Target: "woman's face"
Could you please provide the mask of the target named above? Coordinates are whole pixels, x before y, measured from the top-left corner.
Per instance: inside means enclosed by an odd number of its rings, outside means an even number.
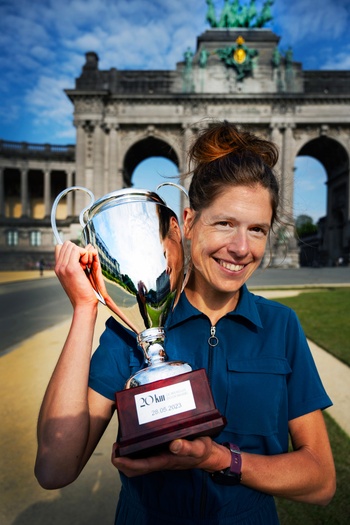
[[[229,186],[214,200],[210,206],[202,211],[198,219],[194,221],[196,212],[189,208],[184,209],[184,231],[185,237],[191,240],[191,252],[193,267],[191,275],[191,284],[197,292],[204,294],[215,292],[220,294],[235,294],[259,266],[264,254],[272,216],[271,198],[268,190],[259,185],[253,187],[241,186]]]

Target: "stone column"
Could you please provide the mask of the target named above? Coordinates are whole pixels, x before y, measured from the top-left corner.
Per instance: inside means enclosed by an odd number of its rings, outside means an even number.
[[[23,217],[27,217],[29,216],[29,212],[28,191],[28,170],[23,168],[21,170],[21,216]]]
[[[270,129],[270,133],[271,141],[276,145],[278,149],[279,155],[278,161],[275,167],[275,170],[280,186],[282,192],[282,166],[281,168],[282,162],[283,147],[282,142],[282,135],[279,124],[277,123],[271,123]]]
[[[101,198],[104,194],[104,141],[105,135],[100,122],[95,125],[93,136],[93,149],[92,170],[92,174],[93,186],[92,191],[94,192],[95,198]]]
[[[103,163],[103,195],[109,193],[109,163],[110,153],[109,155],[110,147],[110,134],[111,128],[109,124],[103,123],[102,128],[104,132],[104,140]]]
[[[182,144],[182,158],[179,159],[179,164],[180,184],[188,191],[190,185],[191,179],[188,177],[184,177],[184,174],[187,174],[190,169],[188,165],[188,152],[193,140],[194,131],[190,124],[182,124],[182,135],[183,139]],[[180,209],[179,214],[182,222],[183,212],[184,208],[189,205],[189,201],[181,190],[180,203]],[[188,252],[189,248],[187,243],[184,251]]]
[[[1,166],[0,169],[0,217],[5,217],[5,197],[4,178],[4,170]]]
[[[180,174],[188,173],[186,172],[191,168],[187,166],[188,157],[188,152],[193,140],[193,136],[194,132],[190,124],[183,124],[182,127],[183,133],[182,131],[183,137],[183,154],[180,160],[180,164],[179,168]],[[188,190],[190,183],[189,177],[181,181],[181,184]]]
[[[284,131],[283,141],[282,176],[282,191],[283,207],[286,215],[290,218],[292,218],[294,205],[293,201],[294,195],[294,158],[293,154],[294,150],[293,124],[286,124]]]
[[[44,217],[49,217],[50,215],[52,205],[51,202],[51,176],[50,178],[51,173],[49,169],[44,170]]]
[[[67,195],[67,217],[69,217],[73,216],[73,192],[69,192]],[[71,187],[73,184],[73,170],[69,170],[66,174],[66,181],[67,187]]]
[[[284,219],[288,225],[284,228],[283,237],[287,243],[288,251],[282,262],[283,266],[294,267],[299,267],[299,249],[295,238],[294,223],[294,163],[295,141],[293,133],[293,128],[296,126],[292,123],[287,123],[285,126],[283,140],[283,174],[282,197],[282,202],[284,214]]]
[[[121,160],[120,143],[120,133],[119,124],[111,125],[109,137],[109,191],[112,191],[123,188],[123,168]]]
[[[86,187],[91,190],[93,188],[89,186],[89,182],[86,178],[86,160],[88,147],[87,140],[87,131],[89,128],[84,121],[75,121],[76,131],[76,154],[75,158],[76,172],[76,185]],[[81,191],[76,191],[73,195],[75,204],[74,210],[72,210],[72,215],[78,216],[80,212],[86,205],[86,195]]]

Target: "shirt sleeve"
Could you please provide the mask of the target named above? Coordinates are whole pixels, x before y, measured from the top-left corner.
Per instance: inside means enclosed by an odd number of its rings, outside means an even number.
[[[288,421],[319,409],[322,410],[332,405],[332,401],[327,394],[324,388],[318,372],[303,330],[299,321],[294,311],[290,309],[290,313],[287,328],[288,333],[287,344],[287,358],[292,370],[288,380]]]
[[[135,334],[124,327],[113,318],[107,320],[105,330],[101,336],[99,344],[91,359],[88,386],[110,400],[115,400],[115,392],[123,390],[127,380],[134,372],[140,368],[143,360],[142,355],[142,351],[138,348]]]

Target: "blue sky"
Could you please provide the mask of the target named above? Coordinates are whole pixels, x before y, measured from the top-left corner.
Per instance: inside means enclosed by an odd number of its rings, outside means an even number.
[[[183,60],[183,54],[188,46],[195,50],[197,36],[209,27],[205,19],[207,9],[206,0],[0,0],[0,97],[0,138],[5,140],[24,141],[39,143],[66,144],[75,142],[75,130],[72,124],[72,105],[64,93],[64,88],[73,88],[75,79],[80,75],[87,51],[96,51],[100,57],[100,69],[174,69],[177,62]],[[276,0],[272,9],[274,20],[269,25],[281,38],[280,49],[285,50],[292,45],[295,60],[302,62],[304,69],[350,69],[350,0]],[[308,185],[323,186],[318,178],[308,177]],[[214,0],[219,16],[224,0]],[[323,211],[315,210],[315,217],[324,214],[324,204]],[[257,5],[260,9],[264,0],[257,0]],[[314,172],[310,162],[308,172]],[[165,169],[161,165],[156,171]],[[241,0],[244,5],[249,0]],[[305,197],[305,190],[300,193]]]

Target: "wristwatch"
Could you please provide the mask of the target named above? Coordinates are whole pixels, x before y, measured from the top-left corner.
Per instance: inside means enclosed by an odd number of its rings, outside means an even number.
[[[211,474],[212,480],[216,483],[224,485],[238,485],[241,480],[241,467],[242,463],[241,452],[238,446],[231,443],[226,442],[221,444],[229,449],[231,453],[231,465],[225,469],[215,472]]]

